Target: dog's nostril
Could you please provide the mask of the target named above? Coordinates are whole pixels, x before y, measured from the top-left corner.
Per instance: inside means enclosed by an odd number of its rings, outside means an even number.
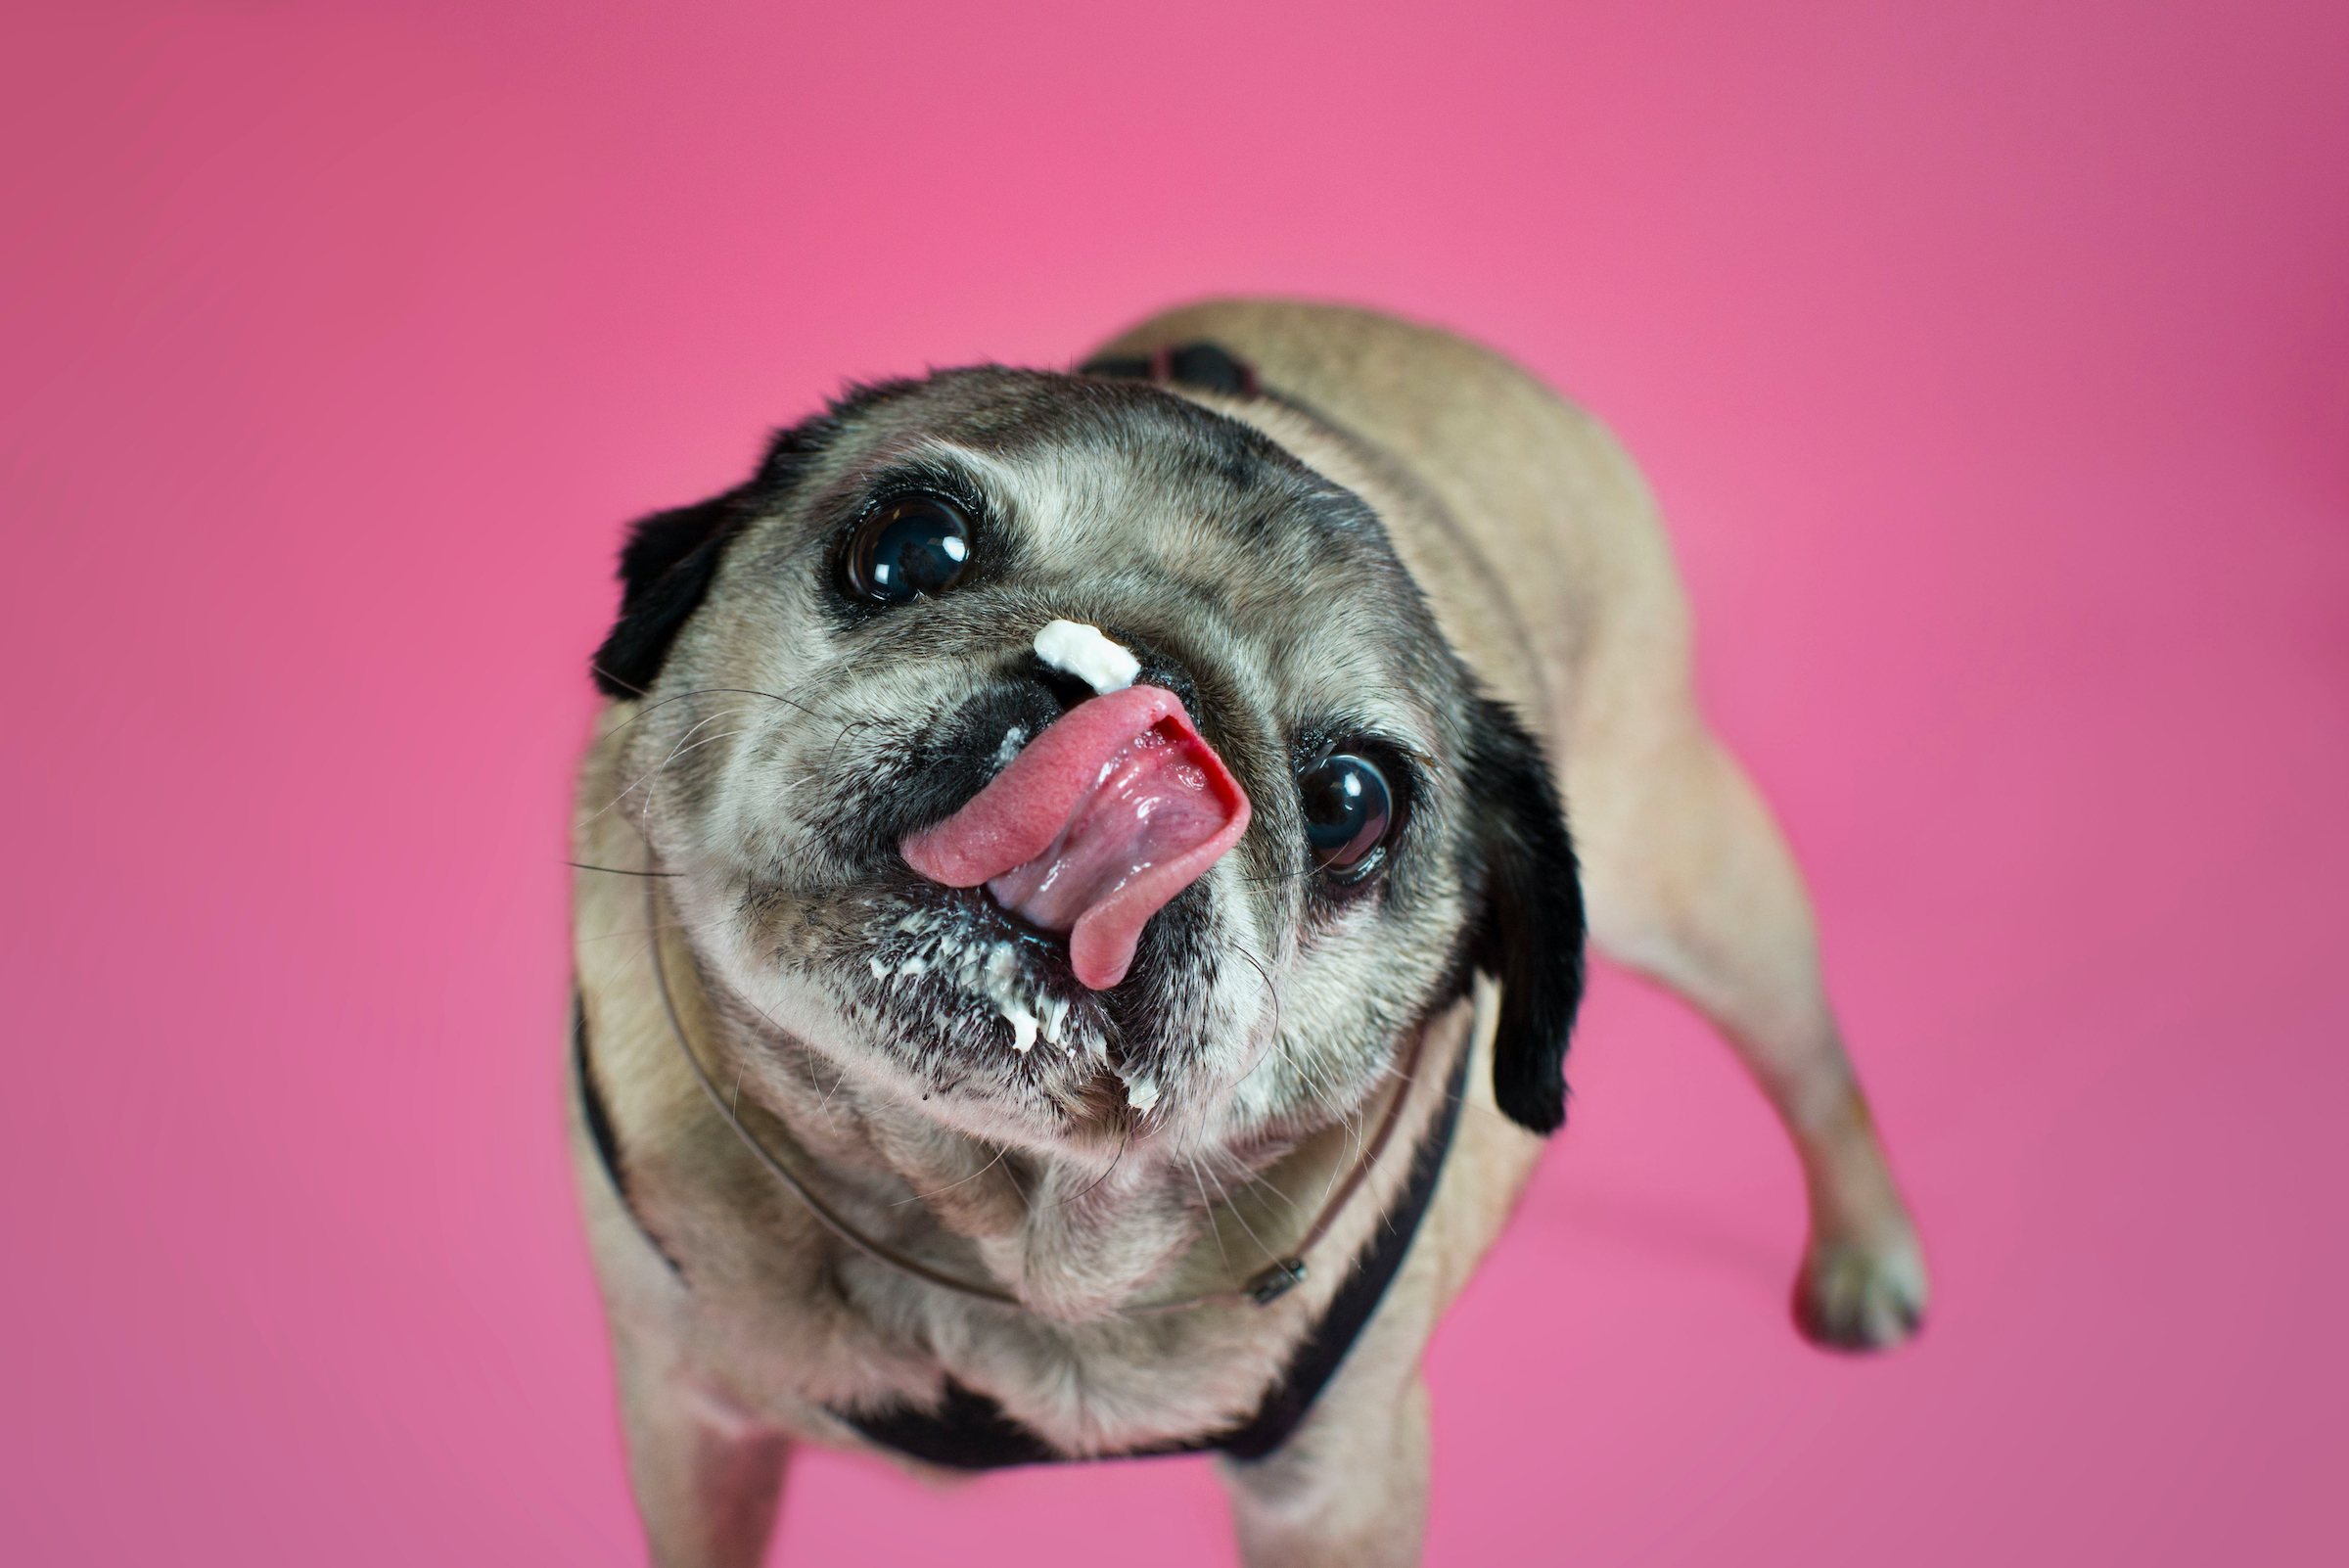
[[[1031,675],[1051,694],[1061,713],[1065,714],[1095,695],[1093,688],[1082,678],[1046,665],[1041,659],[1031,656]]]
[[[1199,689],[1188,668],[1146,635],[1120,628],[1103,628],[1119,643],[1132,653],[1139,667],[1133,683],[1157,686],[1174,693],[1189,714],[1199,715]]]

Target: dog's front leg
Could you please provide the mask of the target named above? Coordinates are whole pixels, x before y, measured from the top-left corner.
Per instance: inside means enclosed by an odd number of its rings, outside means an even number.
[[[1795,861],[1758,791],[1702,722],[1683,690],[1659,696],[1633,720],[1617,719],[1570,769],[1594,940],[1608,955],[1663,982],[1712,1018],[1764,1089],[1791,1135],[1805,1175],[1813,1224],[1794,1296],[1801,1330],[1818,1342],[1854,1350],[1894,1346],[1917,1330],[1930,1290],[1915,1227],[1897,1186],[1824,992],[1811,903]]]
[[[654,1562],[661,1568],[758,1568],[775,1522],[789,1450],[788,1438],[721,1393],[629,1346],[624,1332],[620,1338],[620,1393],[630,1479]]]
[[[1419,1562],[1425,1524],[1429,1467],[1428,1396],[1422,1379],[1412,1369],[1398,1388],[1389,1378],[1340,1376],[1324,1393],[1308,1421],[1280,1450],[1261,1460],[1223,1460],[1219,1463],[1246,1568],[1409,1568]]]

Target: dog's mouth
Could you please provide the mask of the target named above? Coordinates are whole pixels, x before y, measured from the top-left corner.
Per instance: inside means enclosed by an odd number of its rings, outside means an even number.
[[[1145,684],[1083,701],[1052,723],[951,817],[904,840],[900,851],[914,871],[942,888],[985,889],[999,910],[1040,937],[1065,936],[1069,968],[1082,987],[1099,992],[1119,985],[1129,969],[1144,925],[1165,904],[1201,876],[1244,832],[1251,812],[1247,797],[1171,691]]]

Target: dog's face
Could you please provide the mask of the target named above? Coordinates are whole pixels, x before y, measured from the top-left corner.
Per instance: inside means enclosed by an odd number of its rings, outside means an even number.
[[[1539,751],[1452,657],[1371,509],[1250,428],[1152,387],[985,367],[864,391],[777,439],[756,478],[724,497],[642,522],[623,559],[624,610],[597,661],[607,692],[641,700],[628,741],[625,810],[640,820],[709,980],[866,1088],[980,1137],[1098,1162],[1142,1133],[1196,1146],[1283,1140],[1358,1108],[1420,1020],[1458,993],[1471,965],[1500,974],[1505,997],[1497,1078],[1504,1110],[1545,1131],[1560,1114],[1559,1064],[1581,980],[1582,915],[1571,852]],[[1095,694],[1036,655],[1037,630],[1058,620],[1095,627],[1138,660],[1140,684],[1168,692],[1248,800],[1246,833],[1141,924],[1121,977],[1084,984],[1065,935],[1007,909],[997,891],[934,882],[909,864],[906,842],[951,819],[1048,727]]]

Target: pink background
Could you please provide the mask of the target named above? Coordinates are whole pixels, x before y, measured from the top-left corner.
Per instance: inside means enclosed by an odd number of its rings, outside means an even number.
[[[0,477],[6,487],[6,1088],[0,1091],[0,1552],[20,1563],[622,1563],[636,1559],[598,1317],[559,1146],[565,802],[622,521],[720,487],[840,378],[990,357],[1056,364],[1137,312],[1203,291],[1280,291],[1371,301],[1455,325],[1515,353],[1613,421],[1655,479],[1700,606],[1708,700],[1779,805],[1816,881],[1834,987],[1934,1254],[1938,1313],[1918,1349],[1862,1363],[1805,1349],[1782,1310],[1801,1221],[1790,1154],[1725,1052],[1668,999],[1602,973],[1575,1057],[1576,1113],[1513,1230],[1436,1343],[1433,1563],[2316,1563],[2347,1559],[2342,1315],[2349,971],[2349,9],[2319,4],[1289,6],[18,5],[0,36]],[[865,1462],[811,1455],[798,1469],[778,1550],[789,1561],[1228,1563],[1213,1477],[1190,1460],[1019,1474],[932,1493]]]

